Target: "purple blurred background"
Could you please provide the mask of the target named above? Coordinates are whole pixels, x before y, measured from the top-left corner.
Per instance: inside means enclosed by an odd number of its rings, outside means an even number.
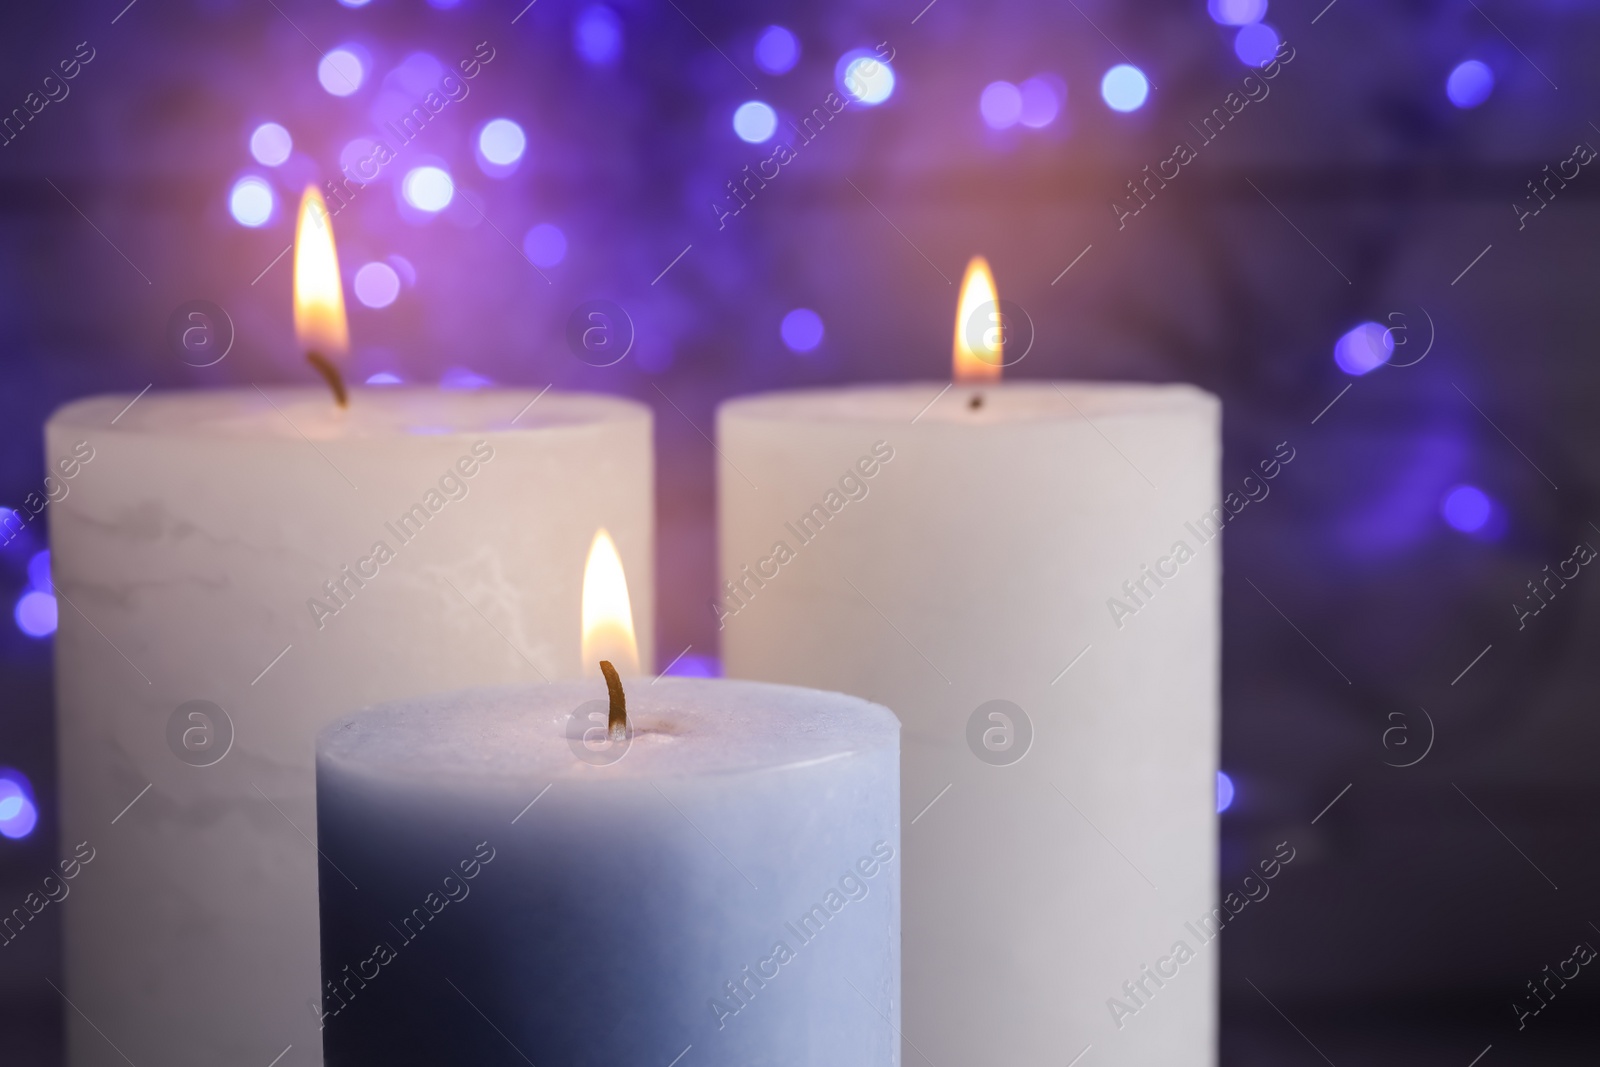
[[[678,669],[715,671],[712,409],[725,396],[791,385],[947,376],[956,283],[969,255],[989,257],[1002,297],[1027,309],[1038,340],[1015,376],[1194,381],[1224,398],[1227,486],[1287,440],[1297,462],[1228,527],[1223,764],[1237,790],[1223,819],[1223,892],[1286,837],[1304,859],[1231,929],[1223,957],[1223,1063],[1469,1063],[1591,1063],[1600,978],[1579,978],[1522,1031],[1510,1005],[1580,940],[1599,942],[1600,727],[1594,714],[1600,580],[1581,574],[1520,630],[1514,605],[1580,541],[1600,545],[1596,270],[1600,181],[1587,164],[1600,142],[1600,4],[1585,0],[1123,0],[767,3],[522,0],[100,0],[8,11],[0,83],[0,504],[19,509],[42,485],[41,422],[61,402],[90,393],[311,380],[291,333],[289,248],[300,189],[353,175],[336,218],[357,380],[592,389],[632,395],[656,409],[659,474],[659,663],[691,646]],[[46,508],[0,546],[0,912],[18,904],[55,856]],[[60,1053],[56,908],[0,956],[0,1061],[52,1065]],[[166,337],[174,309],[198,299],[224,308],[236,338],[226,360],[204,369],[185,364]],[[628,356],[604,369],[578,359],[567,338],[575,311],[610,301]],[[395,151],[376,169],[373,137]]]

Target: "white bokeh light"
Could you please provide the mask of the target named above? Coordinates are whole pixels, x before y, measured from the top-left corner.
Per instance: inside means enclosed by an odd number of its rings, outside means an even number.
[[[266,122],[258,126],[252,133],[249,145],[252,156],[260,163],[266,166],[279,166],[288,159],[293,147],[292,137],[287,129],[278,123]]]
[[[335,96],[348,96],[359,89],[365,77],[365,67],[360,57],[352,49],[340,48],[328,52],[319,63],[317,70],[319,82],[326,91]]]
[[[229,197],[229,210],[235,220],[246,227],[255,228],[265,225],[272,217],[275,204],[275,198],[270,184],[261,177],[251,175],[240,178],[231,189]]]
[[[866,106],[876,106],[888,100],[894,92],[896,80],[893,68],[874,53],[861,49],[846,53],[836,65],[835,76],[840,89],[850,98]]]
[[[527,145],[526,134],[519,124],[508,118],[495,118],[485,124],[478,136],[478,148],[483,157],[490,163],[500,167],[506,167],[517,163],[524,155]]]
[[[1125,113],[1137,110],[1146,102],[1149,92],[1149,81],[1142,71],[1130,64],[1119,64],[1107,71],[1101,81],[1101,95],[1106,104],[1114,110]]]
[[[765,102],[753,100],[740,105],[734,113],[732,123],[736,134],[745,142],[755,144],[762,143],[770,139],[777,129],[777,113]]]
[[[452,202],[455,190],[453,181],[448,172],[437,166],[425,165],[411,169],[402,180],[402,194],[407,202],[413,207],[426,212],[440,212]]]
[[[374,261],[365,264],[357,270],[354,279],[354,289],[357,299],[365,306],[376,309],[387,307],[395,301],[400,291],[400,280],[396,271],[387,263]]]

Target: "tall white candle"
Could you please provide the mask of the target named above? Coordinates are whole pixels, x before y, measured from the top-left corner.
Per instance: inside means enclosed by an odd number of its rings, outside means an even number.
[[[328,1067],[383,1067],[399,1063],[533,1063],[588,1067],[679,1062],[728,1067],[839,1064],[892,1067],[899,1055],[899,726],[889,710],[845,695],[745,682],[638,678],[625,682],[631,737],[607,741],[605,686],[597,682],[470,691],[377,707],[341,719],[321,733],[317,762],[325,1016],[324,1049]]]
[[[46,427],[51,463],[86,440],[94,451],[50,516],[54,568],[61,603],[57,653],[63,842],[89,841],[98,854],[64,911],[67,993],[83,1014],[68,1012],[70,1059],[76,1065],[105,1063],[110,1040],[137,1064],[267,1063],[292,1044],[280,1067],[316,1063],[318,967],[313,739],[332,716],[369,703],[463,685],[580,677],[579,604],[582,566],[596,527],[608,528],[636,583],[642,660],[652,662],[652,422],[647,408],[619,398],[512,391],[356,390],[349,410],[335,411],[325,389],[270,389],[101,397],[66,405]]]
[[[728,401],[718,414],[722,586],[717,604],[728,674],[853,692],[893,708],[904,724],[906,1063],[1065,1063],[1092,1044],[1095,1063],[1205,1067],[1215,1061],[1215,956],[1183,924],[1209,914],[1215,892],[1220,544],[1190,528],[1219,503],[1219,404],[1194,387],[1028,383],[954,386],[933,383],[775,394]],[[1174,975],[1131,1000],[1124,987],[1165,958]],[[1178,966],[1171,955],[1180,939],[1194,954]],[[1112,997],[1135,1010],[1112,1012]]]

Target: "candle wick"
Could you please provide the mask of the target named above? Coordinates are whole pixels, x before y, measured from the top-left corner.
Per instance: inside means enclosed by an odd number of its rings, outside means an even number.
[[[968,405],[970,410],[976,410],[982,407],[984,400],[983,394],[979,393],[975,393],[970,397]]]
[[[348,408],[348,394],[342,375],[334,364],[320,353],[313,350],[307,353],[307,360],[320,374],[333,392],[335,401],[340,408]]]
[[[609,661],[601,660],[599,665],[606,681],[610,701],[608,723],[608,732],[612,740],[619,741],[626,739],[628,724],[626,709],[626,699],[621,680],[614,666]]]

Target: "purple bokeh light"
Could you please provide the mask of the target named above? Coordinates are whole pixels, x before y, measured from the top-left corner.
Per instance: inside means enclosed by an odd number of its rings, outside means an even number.
[[[1020,121],[1022,125],[1035,129],[1043,128],[1051,124],[1059,114],[1064,91],[1064,83],[1053,85],[1054,78],[1037,76],[1024,81],[1019,87],[1021,99]]]
[[[800,56],[800,45],[794,34],[783,26],[773,25],[766,28],[756,42],[754,51],[755,61],[762,70],[773,75],[783,75],[795,66]]]
[[[52,594],[38,590],[29,590],[20,597],[14,608],[14,619],[20,630],[29,637],[44,638],[54,633],[58,623],[58,610],[56,600]]]
[[[530,228],[523,240],[523,251],[535,265],[544,268],[556,266],[564,260],[567,252],[568,244],[565,234],[558,226],[550,223],[540,223]]]
[[[820,345],[825,333],[824,325],[819,315],[813,310],[806,308],[795,308],[785,315],[780,326],[780,334],[786,346],[792,351],[803,354],[810,352]]]
[[[1265,16],[1267,9],[1267,0],[1208,0],[1208,12],[1213,20],[1221,25],[1232,26],[1242,26],[1259,21]]]
[[[1279,35],[1271,26],[1260,22],[1253,22],[1241,27],[1235,36],[1234,49],[1237,58],[1246,65],[1252,67],[1265,66],[1275,58],[1280,45]]]
[[[34,829],[38,818],[38,811],[33,789],[28,777],[19,770],[9,767],[0,767],[0,835],[13,840],[24,838]]]
[[[1334,353],[1335,362],[1346,373],[1353,376],[1362,376],[1388,362],[1394,352],[1394,340],[1390,330],[1378,323],[1369,321],[1359,324],[1341,337],[1335,344]]]
[[[602,4],[593,4],[583,9],[574,24],[573,33],[574,46],[580,56],[587,62],[596,66],[609,66],[617,62],[621,55],[623,46],[623,31],[620,17],[610,8]]]
[[[1014,125],[1021,119],[1023,111],[1023,96],[1018,87],[1009,81],[990,82],[980,93],[979,109],[984,121],[991,129],[1004,130]]]
[[[1477,60],[1467,60],[1456,66],[1447,78],[1446,92],[1453,105],[1461,109],[1475,108],[1485,102],[1492,92],[1495,82],[1494,74],[1486,64]]]
[[[1482,531],[1490,522],[1494,509],[1492,501],[1483,491],[1472,485],[1463,484],[1454,487],[1445,496],[1441,504],[1441,514],[1451,527],[1463,533],[1476,533]]]

